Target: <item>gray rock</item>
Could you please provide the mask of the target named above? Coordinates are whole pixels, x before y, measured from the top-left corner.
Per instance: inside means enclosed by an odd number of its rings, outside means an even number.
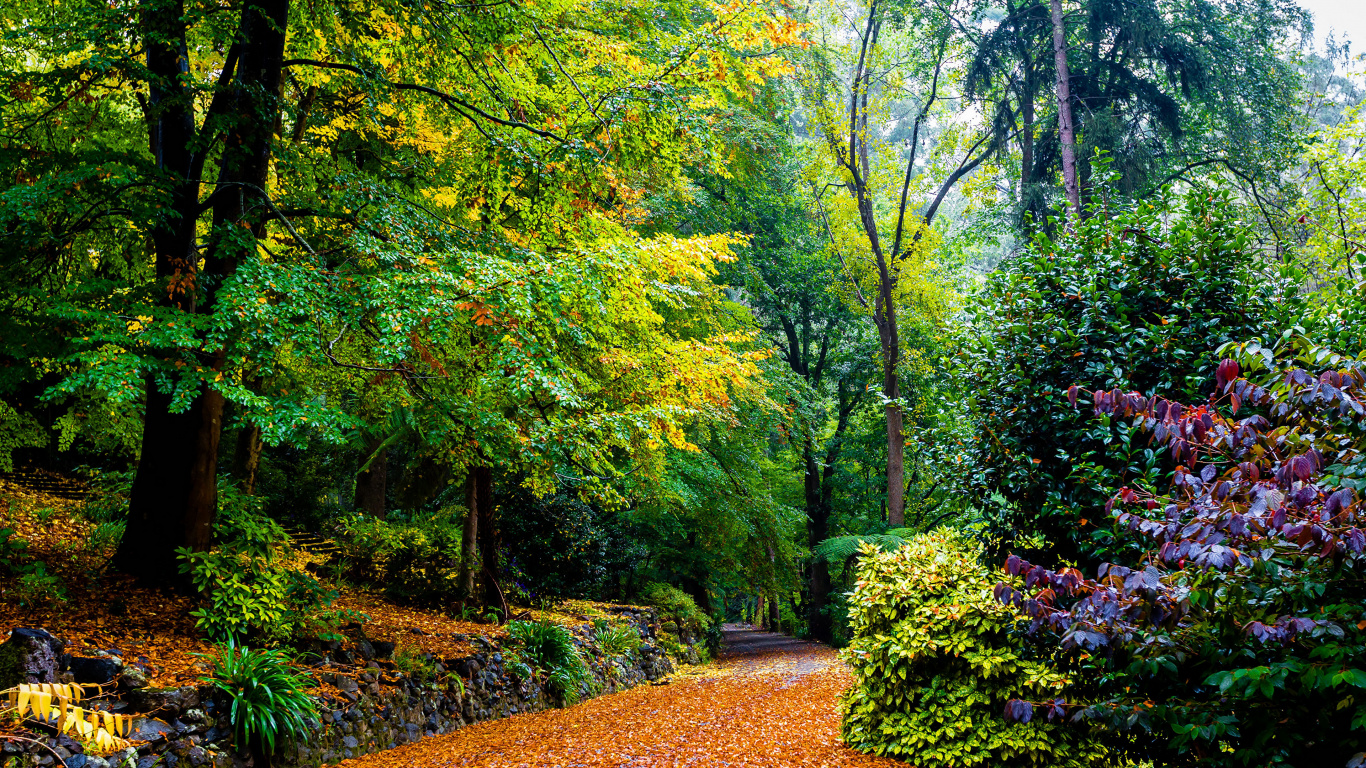
[[[132,741],[144,741],[153,742],[161,740],[175,733],[175,729],[170,725],[162,721],[150,718],[138,718],[133,721],[131,734],[127,738]]]
[[[45,630],[36,628],[16,628],[6,642],[0,645],[0,691],[22,683],[60,683],[61,658],[66,644]]]

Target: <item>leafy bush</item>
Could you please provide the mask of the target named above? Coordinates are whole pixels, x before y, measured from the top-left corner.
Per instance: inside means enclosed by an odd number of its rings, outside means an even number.
[[[1102,564],[1097,579],[1085,579],[1074,569],[1050,570],[1012,556],[1006,566],[1032,588],[998,587],[999,597],[1033,617],[1033,628],[1071,653],[1098,704],[1080,709],[1081,715],[1127,736],[1133,757],[1164,766],[1341,765],[1366,759],[1366,593],[1366,531],[1362,493],[1366,488],[1366,365],[1289,335],[1272,350],[1255,343],[1225,348],[1233,355],[1216,368],[1214,399],[1195,406],[1113,390],[1088,394],[1096,414],[1151,432],[1157,449],[1168,452],[1180,463],[1165,494],[1125,486],[1113,497],[1113,514],[1124,535],[1143,547],[1141,555],[1121,564]],[[1028,701],[1013,710],[1021,717],[1038,716]]]
[[[500,505],[499,524],[507,549],[507,567],[516,574],[508,589],[525,591],[530,604],[547,605],[569,597],[602,598],[618,580],[644,559],[645,551],[636,537],[624,529],[616,515],[586,502],[568,493],[559,493],[541,498],[523,489],[515,489]]]
[[[235,641],[248,637],[270,644],[319,636],[331,637],[343,620],[364,619],[361,614],[328,610],[337,595],[308,574],[289,566],[290,538],[276,522],[260,515],[254,501],[221,487],[225,501],[215,523],[215,548],[202,553],[180,548],[181,572],[187,574],[207,603],[191,612],[200,631],[217,642]]]
[[[520,660],[527,665],[546,674],[549,688],[567,704],[577,703],[581,695],[581,687],[593,680],[581,653],[568,629],[549,622],[512,621],[507,626],[508,635],[520,646],[519,653]]]
[[[595,629],[594,637],[597,644],[602,651],[609,656],[615,657],[619,656],[628,657],[638,649],[642,643],[640,635],[631,627],[620,625],[604,624]]]
[[[1070,409],[1063,393],[1071,386],[1129,390],[1192,401],[1208,394],[1217,346],[1228,341],[1276,335],[1271,309],[1291,290],[1259,273],[1263,255],[1226,196],[1200,189],[1187,196],[1177,212],[1167,200],[1121,207],[1096,199],[1074,233],[1061,232],[1051,239],[1041,232],[1024,251],[987,278],[971,309],[962,347],[970,379],[976,383],[975,416],[979,431],[970,471],[996,537],[1011,543],[1041,533],[1045,543],[1038,555],[1094,564],[1113,556],[1114,538],[1102,509],[1111,489],[1170,471],[1174,464],[1135,438],[1129,425],[1098,423]]]
[[[642,600],[647,604],[658,608],[662,619],[675,624],[681,631],[686,630],[696,635],[704,634],[712,623],[712,619],[700,609],[692,597],[674,586],[657,582],[652,582],[645,585],[641,595]]]
[[[913,538],[906,546],[887,553],[870,544],[864,545],[851,605],[852,643],[840,654],[852,669],[855,681],[842,700],[842,735],[854,749],[904,760],[921,768],[1018,765],[1091,766],[1107,764],[1106,751],[1073,728],[1045,722],[1014,726],[1001,716],[1008,701],[1027,696],[1049,699],[1062,695],[1068,680],[1045,663],[1028,658],[1015,632],[1016,613],[992,599],[992,586],[998,581],[978,560],[980,549],[952,531],[940,530]]]
[[[409,523],[390,522],[365,515],[350,516],[341,520],[336,539],[347,565],[347,576],[361,583],[379,581],[388,597],[399,601],[425,605],[449,603],[459,594],[461,564],[462,522],[447,511],[434,516]]]
[[[241,744],[261,749],[268,755],[275,751],[277,740],[284,738],[297,738],[307,731],[305,719],[317,715],[313,700],[304,692],[308,679],[290,669],[285,659],[278,651],[263,650],[253,651],[230,643],[214,656],[211,673],[200,681],[216,688],[227,696],[230,703],[229,718]]]
[[[436,663],[429,654],[423,653],[420,649],[410,646],[404,646],[397,649],[392,655],[391,660],[396,668],[408,675],[419,680],[430,680],[436,677]]]
[[[60,576],[47,572],[45,564],[41,561],[37,561],[24,568],[11,592],[11,596],[22,608],[31,609],[49,607],[66,601],[67,597],[64,583]]]

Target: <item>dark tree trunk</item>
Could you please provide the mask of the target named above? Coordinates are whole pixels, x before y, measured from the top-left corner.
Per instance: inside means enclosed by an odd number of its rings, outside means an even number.
[[[423,456],[415,464],[411,464],[405,469],[398,495],[398,502],[403,509],[416,509],[431,501],[450,481],[450,467],[439,463],[430,456]]]
[[[213,408],[206,408],[203,397],[194,399],[188,409],[173,414],[170,395],[161,391],[149,376],[141,454],[132,488],[126,533],[111,565],[148,583],[168,583],[177,579],[176,548],[206,549],[210,539],[216,488],[203,488],[205,461],[196,453],[208,444],[216,448],[216,435],[206,441],[200,433],[202,426],[215,423]],[[183,5],[178,1],[151,5],[142,16],[149,77],[147,116],[150,150],[157,168],[175,178],[170,201],[173,211],[155,223],[150,234],[155,252],[155,274],[164,294],[163,303],[188,313],[195,312],[195,228],[198,202],[192,149],[195,137],[193,100],[185,85],[188,69]]]
[[[822,486],[823,473],[815,458],[814,447],[809,442],[805,451],[805,501],[807,516],[808,540],[812,547],[829,537],[830,510]],[[832,622],[827,610],[830,591],[829,564],[823,559],[816,559],[812,564],[809,582],[808,628],[814,639],[828,643],[832,641]]]
[[[354,501],[355,509],[376,516],[384,516],[386,507],[387,473],[387,448],[383,447],[383,437],[375,437],[367,442],[362,461],[369,464],[357,474]]]
[[[462,567],[460,582],[462,604],[474,597],[475,591],[476,561],[478,557],[477,548],[477,540],[480,503],[475,469],[469,469],[465,479],[465,492],[467,512],[462,537],[461,559]]]
[[[501,622],[507,622],[509,609],[500,586],[500,539],[496,521],[491,467],[483,466],[470,469],[475,476],[475,491],[477,499],[477,532],[484,585],[484,605],[498,608],[502,611]]]
[[[236,67],[232,85],[216,95],[207,113],[225,116],[219,180],[212,195],[214,228],[204,255],[204,270],[199,274],[195,235],[200,210],[198,187],[208,147],[195,154],[194,104],[185,84],[189,68],[183,7],[178,1],[154,6],[143,16],[150,80],[148,103],[149,144],[158,167],[178,178],[171,197],[176,216],[168,216],[151,232],[156,252],[156,275],[165,284],[166,302],[185,313],[208,313],[214,309],[215,292],[235,270],[244,252],[239,238],[223,236],[244,223],[258,239],[264,233],[267,207],[263,201],[268,176],[288,13],[288,0],[260,0],[243,8],[235,50],[228,58]],[[221,393],[205,386],[182,413],[171,413],[171,398],[149,380],[142,453],[131,494],[128,528],[112,565],[149,583],[176,581],[176,548],[208,549],[217,501],[216,472],[225,401]],[[223,349],[201,351],[210,370],[223,368]],[[225,63],[223,83],[234,68]]]
[[[779,598],[775,595],[769,602],[769,625],[770,631],[779,632],[783,631],[780,615],[780,609]]]

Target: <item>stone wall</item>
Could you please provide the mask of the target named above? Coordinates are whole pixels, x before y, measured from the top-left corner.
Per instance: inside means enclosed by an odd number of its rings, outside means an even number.
[[[457,659],[427,659],[436,674],[405,674],[386,658],[393,644],[371,643],[358,635],[349,644],[326,647],[314,667],[314,673],[341,693],[318,699],[319,718],[310,722],[310,735],[281,749],[271,762],[278,768],[313,768],[457,730],[472,723],[563,706],[562,702],[537,679],[519,679],[507,670],[499,641],[481,636],[454,636],[474,646],[475,652]],[[98,659],[101,665],[63,655],[59,646],[35,650],[61,659],[59,669],[38,670],[29,676],[33,682],[97,682],[80,677],[118,670],[119,695],[107,704],[110,710],[138,715],[133,736],[139,746],[107,757],[86,756],[80,744],[65,736],[45,736],[43,745],[7,741],[0,749],[0,768],[24,768],[59,765],[58,756],[67,768],[148,768],[155,766],[257,768],[234,748],[225,701],[209,687],[147,688],[145,675],[135,668],[123,669],[115,656]],[[659,625],[654,609],[612,609],[640,633],[643,646],[628,658],[607,658],[593,644],[591,624],[572,629],[594,678],[580,689],[581,698],[619,691],[672,674],[673,664],[659,644]],[[32,646],[32,634],[23,634],[20,640]]]

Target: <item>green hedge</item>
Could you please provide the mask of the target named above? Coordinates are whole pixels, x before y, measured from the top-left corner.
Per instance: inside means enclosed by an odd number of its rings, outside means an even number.
[[[1021,765],[1036,766],[1092,766],[1110,764],[1104,749],[1089,738],[1088,726],[1037,721],[1026,724],[1007,724],[1002,715],[1009,699],[1049,701],[1060,697],[1068,681],[1047,664],[1025,658],[1013,630],[1017,616],[993,598],[992,588],[1001,579],[978,562],[979,547],[955,532],[941,530],[915,537],[907,545],[887,553],[867,544],[862,548],[856,588],[849,602],[853,641],[841,654],[853,671],[855,683],[842,699],[842,735],[849,745],[861,751],[905,760],[918,768]]]

